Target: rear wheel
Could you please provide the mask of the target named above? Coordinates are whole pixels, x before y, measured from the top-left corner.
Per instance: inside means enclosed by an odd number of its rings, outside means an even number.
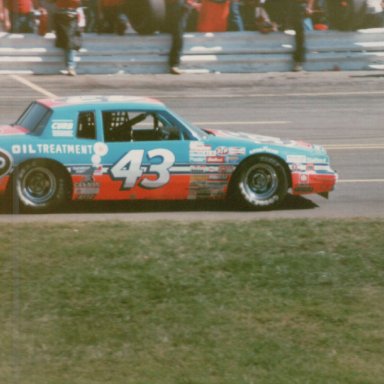
[[[32,212],[43,212],[55,210],[61,206],[69,197],[69,193],[68,180],[63,170],[54,164],[42,161],[32,161],[21,166],[15,173],[13,183],[14,199],[20,204],[20,210]]]
[[[249,209],[269,209],[274,208],[282,203],[287,194],[288,188],[288,180],[286,172],[283,166],[278,160],[271,157],[263,156],[257,158],[253,158],[245,162],[238,171],[235,176],[234,187],[235,196],[241,205]]]
[[[151,34],[157,31],[161,30],[164,23],[166,12],[165,4],[165,0],[127,0],[127,8],[126,12],[128,16],[129,21],[132,27],[137,33],[142,34]]]

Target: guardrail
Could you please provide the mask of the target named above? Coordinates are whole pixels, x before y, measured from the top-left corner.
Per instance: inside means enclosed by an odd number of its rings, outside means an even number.
[[[188,72],[213,72],[230,73],[281,72],[290,71],[292,66],[291,59],[294,37],[288,33],[276,32],[265,34],[257,32],[227,32],[223,33],[185,33],[185,43],[181,66]],[[138,74],[152,73],[157,74],[168,72],[167,62],[170,43],[170,35],[160,34],[145,36],[130,33],[123,36],[90,34],[84,34],[83,47],[79,53],[78,73],[101,74],[127,73]],[[304,66],[306,71],[358,70],[384,69],[384,29],[372,29],[353,32],[317,31],[307,33],[307,61]],[[63,51],[54,47],[54,35],[48,34],[44,37],[33,35],[23,35],[0,33],[0,73],[58,74],[63,67]]]

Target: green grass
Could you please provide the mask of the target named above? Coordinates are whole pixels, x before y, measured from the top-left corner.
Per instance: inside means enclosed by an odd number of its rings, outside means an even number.
[[[77,223],[61,225],[36,224],[13,224],[3,227],[0,232],[0,384],[148,384],[203,384],[300,383],[311,384],[338,383],[357,384],[382,383],[384,375],[384,220],[287,220],[237,223]]]

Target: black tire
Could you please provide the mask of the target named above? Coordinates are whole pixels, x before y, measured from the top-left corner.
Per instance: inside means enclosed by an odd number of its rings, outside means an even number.
[[[241,206],[248,209],[263,210],[275,208],[283,202],[287,194],[288,188],[288,177],[283,165],[276,158],[265,156],[252,158],[243,163],[234,176],[234,197]]]
[[[126,12],[130,23],[132,27],[137,33],[142,34],[151,34],[162,29],[165,21],[166,13],[165,0],[126,0]]]
[[[52,211],[56,210],[69,200],[69,185],[68,178],[63,170],[58,165],[44,161],[31,161],[20,166],[14,173],[12,183],[13,206],[19,208],[23,212],[27,212],[36,213]]]

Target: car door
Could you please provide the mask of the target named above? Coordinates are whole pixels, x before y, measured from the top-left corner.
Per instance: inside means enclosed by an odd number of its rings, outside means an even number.
[[[104,137],[104,152],[107,152],[103,158],[102,182],[98,199],[165,199],[169,200],[184,199],[188,197],[190,178],[189,153],[189,141],[183,134],[180,128],[174,125],[167,116],[157,111],[123,110],[104,110],[102,114]]]

